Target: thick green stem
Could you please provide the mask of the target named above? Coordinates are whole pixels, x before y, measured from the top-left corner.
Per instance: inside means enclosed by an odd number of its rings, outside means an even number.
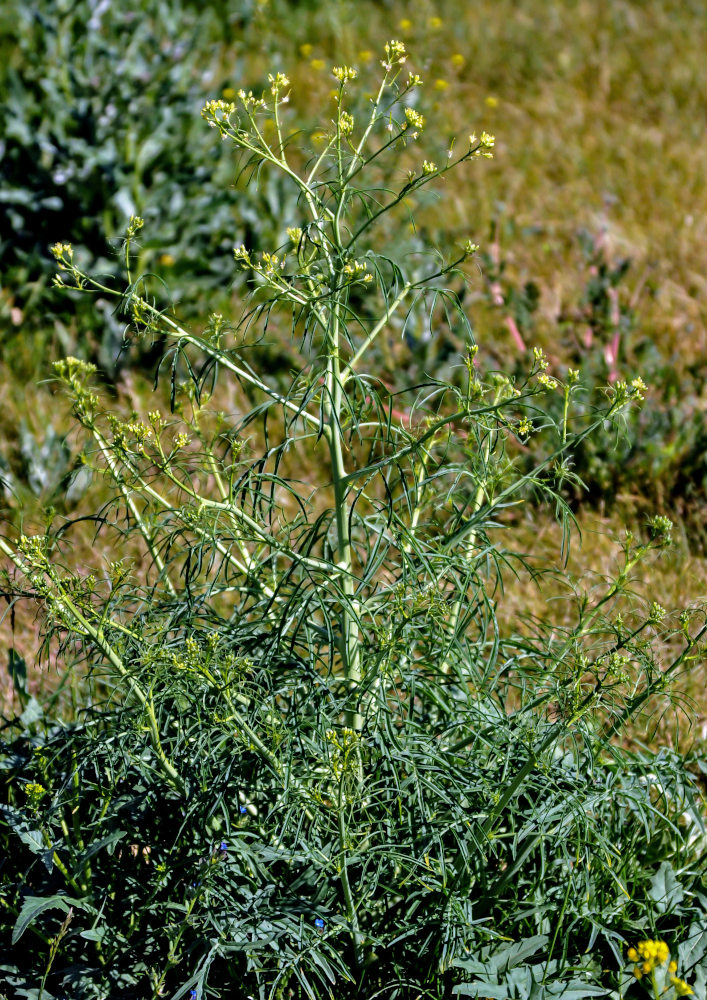
[[[329,447],[334,495],[335,517],[337,540],[337,562],[343,595],[340,617],[341,645],[340,650],[349,691],[353,694],[360,683],[361,675],[358,628],[355,597],[355,584],[352,571],[352,554],[349,524],[348,492],[341,436],[342,388],[339,347],[340,303],[337,298],[331,313],[327,353],[327,370],[325,383],[324,432]],[[361,730],[363,723],[362,716],[356,709],[349,709],[346,714],[346,725],[355,730]]]

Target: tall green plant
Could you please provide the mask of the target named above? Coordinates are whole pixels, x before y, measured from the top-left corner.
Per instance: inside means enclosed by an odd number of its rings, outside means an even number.
[[[95,516],[99,531],[113,523],[143,548],[133,567],[124,553],[88,574],[69,560],[70,523],[0,546],[17,571],[7,593],[30,593],[43,609],[47,643],[62,664],[85,663],[90,697],[76,721],[59,725],[30,702],[5,749],[4,837],[22,849],[4,873],[14,943],[32,932],[36,947],[5,967],[19,997],[72,988],[77,995],[270,997],[617,996],[631,980],[622,946],[657,931],[685,944],[680,974],[703,968],[707,944],[698,928],[706,891],[697,867],[704,851],[698,792],[677,756],[626,754],[611,740],[697,653],[705,628],[624,602],[636,565],[669,543],[670,521],[656,517],[642,538],[626,537],[622,568],[604,587],[579,593],[574,616],[563,628],[531,621],[504,635],[495,618],[505,572],[539,571],[501,534],[507,511],[521,502],[552,503],[568,534],[572,523],[560,493],[578,443],[641,398],[641,378],[608,389],[604,406],[575,417],[576,372],[561,381],[537,349],[522,380],[484,370],[453,284],[473,259],[475,245],[433,250],[421,262],[396,259],[385,250],[388,231],[414,215],[418,193],[492,154],[493,138],[485,133],[449,145],[438,165],[417,153],[426,120],[418,108],[419,76],[407,72],[405,47],[395,40],[385,46],[382,77],[370,98],[356,98],[354,68],[337,67],[333,121],[307,138],[287,130],[288,78],[273,74],[268,94],[207,103],[203,117],[236,151],[250,177],[278,171],[297,192],[300,217],[290,220],[288,245],[257,255],[239,246],[234,257],[251,281],[252,296],[238,324],[212,314],[202,336],[184,328],[131,268],[143,220],[133,218],[125,239],[126,288],[116,288],[79,268],[67,243],[54,246],[60,287],[115,297],[136,336],[166,338],[175,414],[123,420],[103,409],[92,366],[69,357],[55,366],[86,436],[85,460],[111,483],[115,501]],[[429,378],[393,396],[365,362],[397,317],[433,332],[444,325],[463,332],[469,347],[450,382]],[[268,325],[290,325],[303,359],[286,392],[276,389],[254,360]],[[532,433],[546,443],[532,471],[518,472],[515,456]],[[565,398],[557,423],[547,416],[546,393]]]

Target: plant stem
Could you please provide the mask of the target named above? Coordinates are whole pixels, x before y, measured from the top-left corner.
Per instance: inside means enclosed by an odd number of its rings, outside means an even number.
[[[342,387],[339,348],[340,316],[340,303],[338,296],[331,311],[327,349],[327,368],[325,382],[324,417],[324,432],[329,448],[331,465],[337,539],[337,568],[339,572],[343,597],[340,616],[341,644],[340,650],[349,691],[353,694],[360,683],[361,677],[358,625],[355,598],[355,585],[352,570],[352,556],[347,498],[348,493],[342,447],[341,413],[342,405]],[[357,731],[363,727],[362,715],[355,709],[349,708],[346,713],[346,725]]]

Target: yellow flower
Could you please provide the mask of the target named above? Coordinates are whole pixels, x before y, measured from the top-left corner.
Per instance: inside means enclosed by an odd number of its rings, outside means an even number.
[[[488,95],[485,99],[485,103],[489,108],[493,108],[497,107],[499,102],[497,97],[492,95]]]
[[[339,119],[339,127],[342,134],[349,135],[353,132],[354,124],[354,119],[352,115],[346,112],[341,112]]]
[[[686,981],[675,976],[671,976],[671,983],[675,991],[677,997],[693,995],[693,991]]]
[[[407,128],[408,124],[413,126],[415,129],[422,130],[424,126],[424,117],[414,109],[410,108],[405,108],[406,123],[403,128]]]
[[[24,790],[27,797],[32,803],[36,803],[46,794],[46,790],[41,784],[34,782],[30,782],[25,785]]]
[[[299,50],[302,56],[306,59],[310,57],[313,50],[313,46],[309,43],[305,43],[299,46]]]
[[[400,30],[404,32],[408,32],[412,30],[413,24],[411,20],[404,18],[399,22],[399,26]]]
[[[672,960],[669,964],[668,969],[669,973],[673,974],[677,972],[677,962],[673,961]]]
[[[443,79],[436,79],[434,83],[434,88],[439,91],[444,91],[449,88],[449,83]]]
[[[428,28],[434,30],[438,30],[443,26],[443,22],[441,18],[437,16],[432,17],[428,18],[427,23]]]
[[[310,61],[310,67],[316,71],[321,71],[325,68],[325,64],[324,60],[318,58],[316,58]]]
[[[466,60],[464,56],[460,53],[456,53],[451,56],[451,65],[457,69],[459,69],[464,66]]]
[[[162,253],[159,258],[159,264],[165,267],[172,267],[175,263],[175,258],[172,254],[168,253]]]
[[[357,54],[358,59],[362,62],[366,63],[370,62],[373,57],[373,52],[369,50],[360,50]]]
[[[345,83],[350,80],[354,80],[358,76],[356,69],[346,66],[344,67],[334,67],[332,71],[337,80],[341,83]]]
[[[236,91],[231,87],[225,87],[222,91],[222,97],[228,100],[232,100],[236,95]]]
[[[648,975],[657,967],[665,964],[671,955],[666,941],[647,939],[639,942],[635,948],[629,948],[628,957],[631,962],[639,961],[641,965],[635,965],[634,974],[639,979],[643,974]],[[544,376],[539,376],[540,381]]]

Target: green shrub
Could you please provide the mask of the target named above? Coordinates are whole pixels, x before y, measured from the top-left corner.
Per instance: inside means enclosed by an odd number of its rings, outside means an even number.
[[[35,4],[7,3],[0,12],[0,96],[0,204],[0,270],[3,276],[5,318],[19,314],[17,335],[3,341],[3,359],[15,373],[35,375],[50,354],[73,353],[96,361],[111,375],[125,362],[122,325],[108,300],[98,297],[89,304],[56,297],[50,285],[55,263],[47,250],[58,231],[78,246],[88,268],[115,277],[120,276],[119,239],[131,215],[143,214],[150,225],[149,236],[138,249],[142,267],[170,279],[171,291],[185,313],[192,316],[204,294],[228,296],[229,260],[235,233],[269,246],[283,236],[276,219],[289,206],[280,203],[283,187],[274,182],[250,193],[234,191],[232,163],[218,144],[206,142],[196,113],[215,85],[230,84],[233,72],[240,73],[245,51],[253,44],[250,22],[258,20],[258,45],[266,38],[258,4],[240,3],[234,11],[218,0],[198,5],[140,0],[114,5],[87,0],[75,3],[42,0]]]
[[[143,219],[132,218],[124,244],[127,287],[82,269],[68,244],[55,244],[59,286],[115,301],[136,338],[164,338],[175,413],[122,420],[105,410],[91,364],[69,357],[55,365],[85,435],[84,460],[112,485],[114,503],[92,514],[107,561],[88,568],[71,564],[72,521],[0,546],[13,567],[4,587],[10,600],[32,597],[43,611],[45,651],[67,676],[83,670],[83,701],[69,719],[23,696],[23,664],[11,660],[24,711],[7,724],[3,750],[3,968],[11,997],[145,997],[613,997],[642,988],[628,950],[665,937],[682,976],[702,991],[707,969],[705,846],[699,791],[680,757],[666,752],[632,754],[621,748],[621,733],[699,653],[705,629],[689,611],[675,619],[656,603],[647,610],[629,596],[635,568],[669,546],[671,522],[654,517],[641,537],[627,536],[615,579],[579,589],[563,624],[526,620],[504,633],[495,618],[507,572],[543,574],[514,546],[506,512],[527,499],[554,508],[569,537],[572,519],[561,493],[580,443],[641,400],[641,382],[617,382],[598,408],[586,408],[578,376],[560,382],[539,349],[522,379],[483,367],[454,287],[473,261],[475,245],[449,246],[418,259],[392,256],[396,230],[427,189],[450,172],[475,171],[494,145],[488,134],[461,139],[433,163],[419,152],[425,122],[402,44],[390,42],[372,101],[357,98],[351,69],[334,69],[340,92],[333,121],[310,139],[281,131],[290,82],[278,72],[263,96],[207,103],[203,115],[256,178],[277,172],[293,190],[287,244],[260,255],[241,245],[234,254],[253,291],[238,323],[212,313],[201,336],[184,327],[162,302],[160,287],[135,268],[133,249]],[[391,394],[366,361],[396,315],[431,336],[445,328],[467,344],[445,379],[428,377]],[[283,391],[257,363],[266,328],[291,329],[301,362]],[[518,468],[519,442],[535,439],[535,467]],[[643,981],[674,974],[658,959]],[[555,393],[565,401],[557,420],[546,403]],[[670,999],[683,987],[666,979]]]

